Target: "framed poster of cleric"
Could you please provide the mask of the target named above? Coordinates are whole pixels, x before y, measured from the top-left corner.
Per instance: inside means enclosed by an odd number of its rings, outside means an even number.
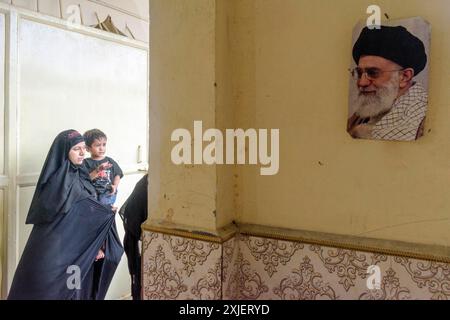
[[[353,42],[351,56],[349,101],[347,129],[352,138],[395,141],[414,141],[423,136],[428,102],[428,77],[430,60],[429,47],[430,49],[431,25],[421,17],[384,22],[377,28],[360,23],[353,29]]]

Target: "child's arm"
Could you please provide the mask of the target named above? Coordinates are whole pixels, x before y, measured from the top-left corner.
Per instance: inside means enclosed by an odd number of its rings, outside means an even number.
[[[112,187],[111,194],[112,194],[116,193],[118,186],[121,180],[121,177],[118,175],[117,174],[114,178],[114,179],[113,183],[111,187]]]

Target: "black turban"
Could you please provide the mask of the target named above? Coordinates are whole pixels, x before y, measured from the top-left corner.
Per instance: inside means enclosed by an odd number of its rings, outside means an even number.
[[[417,75],[425,68],[427,61],[427,57],[424,45],[422,41],[412,34],[405,28],[401,26],[392,27],[390,26],[381,26],[381,29],[370,29],[366,27],[363,29],[353,48],[353,59],[357,65],[361,56],[368,55],[379,56],[394,62],[404,68],[410,68],[414,69],[414,74]]]

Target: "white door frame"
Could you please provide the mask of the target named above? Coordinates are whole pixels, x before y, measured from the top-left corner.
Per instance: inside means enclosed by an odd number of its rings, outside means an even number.
[[[19,214],[18,191],[20,187],[33,186],[37,183],[39,173],[31,175],[19,175],[18,168],[18,137],[19,133],[18,118],[19,113],[18,78],[18,32],[20,21],[24,19],[33,21],[65,30],[82,34],[93,37],[144,50],[149,54],[149,47],[147,43],[131,39],[92,28],[70,23],[65,20],[44,15],[24,9],[17,8],[0,2],[0,14],[5,14],[5,134],[5,151],[4,155],[5,175],[0,175],[0,189],[4,190],[4,221],[3,240],[4,252],[0,252],[2,256],[2,273],[3,277],[0,297],[5,298],[10,288],[16,267],[19,261]],[[133,174],[143,171],[145,164],[124,168],[124,174]],[[149,83],[147,83],[147,106],[149,105]],[[149,144],[149,139],[147,134],[147,147]],[[147,121],[149,111],[147,107]],[[149,63],[147,73],[149,73]]]

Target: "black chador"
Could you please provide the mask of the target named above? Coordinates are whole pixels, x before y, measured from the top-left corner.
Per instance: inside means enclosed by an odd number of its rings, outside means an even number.
[[[87,299],[99,300],[104,299],[123,252],[116,228],[114,213],[95,199],[95,192],[88,175],[81,166],[75,165],[69,160],[69,150],[84,141],[82,136],[75,130],[61,132],[54,140],[39,178],[26,223],[34,225],[15,274],[8,299],[13,300],[54,300]],[[105,252],[105,259],[95,261],[100,248]]]
[[[147,205],[148,175],[144,175],[136,185],[132,193],[121,208],[119,213],[123,219],[125,232],[124,243],[125,252],[128,259],[128,266],[131,279],[131,287],[133,300],[141,300],[141,255],[138,244],[141,237],[141,225],[147,219],[148,213]]]

